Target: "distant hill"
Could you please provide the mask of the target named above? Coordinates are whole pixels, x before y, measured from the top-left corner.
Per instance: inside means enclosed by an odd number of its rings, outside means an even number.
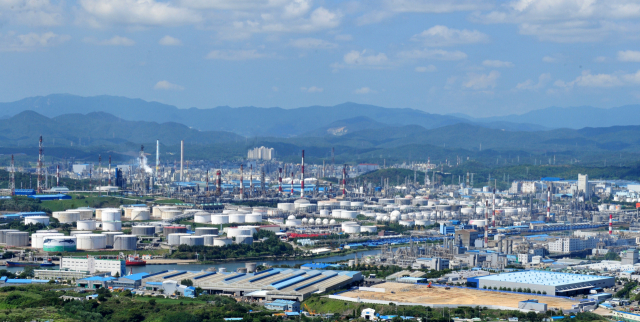
[[[471,123],[468,119],[447,115],[432,114],[410,108],[386,108],[377,106],[353,103],[346,103],[333,106],[318,106],[302,107],[293,109],[248,107],[231,108],[226,106],[204,109],[193,108],[182,109],[166,104],[122,97],[106,96],[83,97],[65,94],[54,94],[52,95],[26,98],[15,102],[0,103],[0,114],[9,117],[25,111],[33,111],[48,117],[79,113],[104,112],[125,120],[163,123],[168,122],[177,122],[202,131],[226,131],[249,137],[258,136],[289,137],[302,135],[316,130],[325,128],[334,122],[362,117],[388,125],[417,125],[430,129],[458,123]],[[508,122],[487,122],[476,123],[484,127],[520,131],[545,129],[537,125],[525,124],[512,124]]]

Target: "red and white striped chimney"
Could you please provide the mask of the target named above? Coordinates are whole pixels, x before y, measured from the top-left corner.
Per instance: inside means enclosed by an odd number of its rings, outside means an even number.
[[[282,168],[279,168],[279,193],[282,193]]]
[[[241,163],[240,172],[240,191],[241,199],[245,198],[244,197],[244,192],[243,175],[243,166]]]
[[[493,197],[492,212],[492,227],[496,227],[495,221],[496,213],[495,209],[496,201],[496,190],[494,187],[493,192],[493,194],[492,199]]]
[[[484,238],[484,242],[485,246],[483,247],[488,247],[488,230],[489,226],[488,221],[488,200],[486,200],[485,203],[485,208],[484,212],[485,216],[485,223]]]
[[[305,176],[304,165],[304,150],[302,150],[302,155],[301,172],[301,198],[304,198],[304,182]]]
[[[610,214],[609,221],[609,235],[612,235],[612,214]]]
[[[550,213],[551,201],[551,189],[549,185],[548,189],[548,193],[547,208],[547,219],[550,219],[551,215]]]

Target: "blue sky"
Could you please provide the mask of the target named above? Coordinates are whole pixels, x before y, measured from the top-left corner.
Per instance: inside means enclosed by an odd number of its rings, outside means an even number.
[[[282,0],[0,0],[0,101],[14,101],[28,96],[67,93],[86,96],[108,94],[159,101],[180,107],[253,106],[290,108],[313,105],[333,105],[348,101],[391,107],[409,107],[440,114],[465,113],[474,116],[504,115],[553,106],[583,106],[609,107],[639,103],[640,97],[640,1],[558,0],[471,1],[465,0],[378,0],[356,1]]]

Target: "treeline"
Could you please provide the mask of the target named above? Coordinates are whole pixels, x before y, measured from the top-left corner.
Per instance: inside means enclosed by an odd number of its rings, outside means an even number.
[[[294,256],[301,253],[301,251],[296,251],[290,244],[282,242],[273,232],[262,230],[253,236],[255,240],[266,238],[264,241],[251,244],[232,244],[221,247],[199,246],[179,245],[177,252],[172,253],[171,258],[180,259],[196,259],[198,254],[200,260],[215,260],[231,258],[257,257],[270,256]]]

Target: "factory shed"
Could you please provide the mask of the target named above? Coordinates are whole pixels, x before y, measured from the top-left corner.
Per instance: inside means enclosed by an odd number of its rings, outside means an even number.
[[[30,198],[43,201],[56,200],[71,200],[72,198],[71,196],[62,194],[57,194],[53,195],[31,195],[27,198]]]
[[[504,288],[519,292],[523,292],[527,289],[534,293],[539,291],[543,294],[562,296],[573,296],[579,294],[588,294],[590,290],[597,287],[604,288],[613,286],[616,282],[614,277],[575,274],[541,271],[521,271],[487,276],[477,278],[478,284],[478,288]]]

